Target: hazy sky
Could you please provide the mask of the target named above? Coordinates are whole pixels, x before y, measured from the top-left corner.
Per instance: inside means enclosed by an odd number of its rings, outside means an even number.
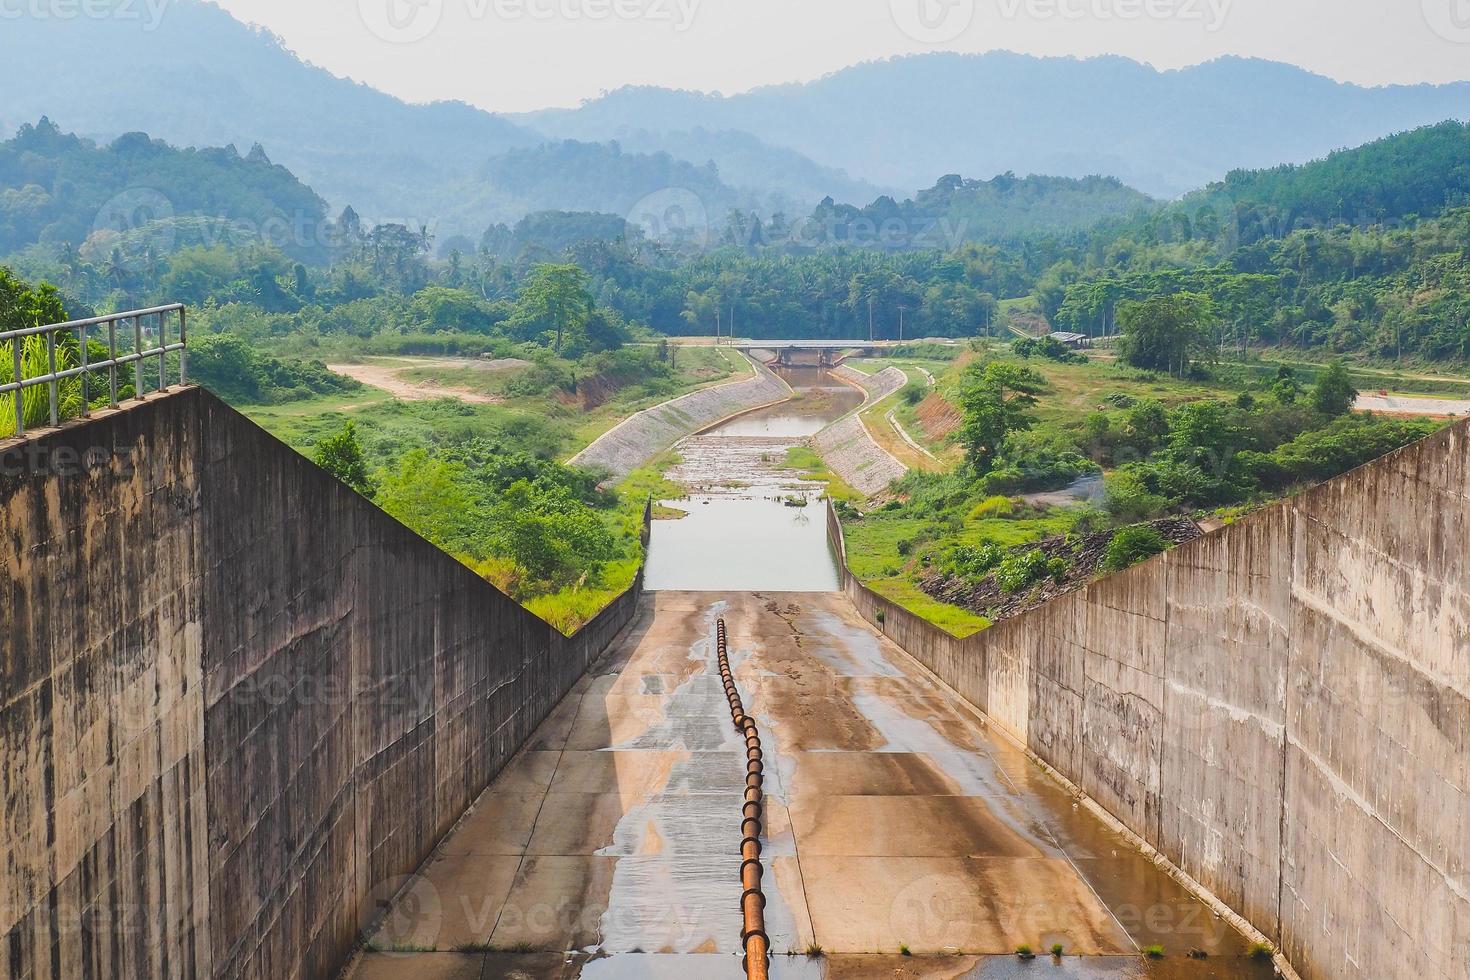
[[[1180,67],[1231,53],[1291,62],[1337,79],[1369,84],[1470,79],[1470,0],[217,0],[237,18],[262,25],[282,36],[295,52],[319,65],[411,101],[458,98],[500,112],[569,105],[622,85],[646,84],[731,93],[770,83],[808,80],[863,60],[935,50],[974,52],[1003,49],[1042,55],[1122,54],[1163,68]]]

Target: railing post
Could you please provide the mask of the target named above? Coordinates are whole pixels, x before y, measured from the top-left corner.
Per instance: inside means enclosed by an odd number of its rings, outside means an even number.
[[[116,318],[107,320],[109,351],[109,377],[110,407],[114,409],[118,408],[117,377],[117,367],[115,362],[117,357],[116,334]]]
[[[133,317],[135,346],[134,351],[135,398],[143,401],[144,395],[142,344],[142,335],[141,316],[135,314]]]
[[[166,372],[167,351],[166,332],[166,312],[161,312],[157,315],[158,331],[158,339],[157,346],[159,350],[159,375],[160,391],[168,391]]]
[[[49,331],[45,333],[47,339],[48,353],[48,362],[50,379],[48,384],[49,398],[49,411],[50,425],[54,428],[58,426],[59,422],[58,404],[59,398],[59,381],[55,376],[57,371],[55,331]]]
[[[186,319],[186,310],[182,306],[179,310],[180,328],[180,342],[182,346],[180,352],[179,378],[181,386],[187,384],[187,342]]]
[[[18,336],[12,338],[14,381],[18,386],[22,379],[22,351],[24,338]],[[24,388],[17,387],[14,392],[15,423],[16,421],[15,435],[21,435],[24,431],[24,408],[23,404]]]
[[[81,386],[81,417],[89,417],[89,374],[88,365],[89,361],[86,335],[87,327],[84,325],[79,328],[79,340],[81,372],[80,376]]]

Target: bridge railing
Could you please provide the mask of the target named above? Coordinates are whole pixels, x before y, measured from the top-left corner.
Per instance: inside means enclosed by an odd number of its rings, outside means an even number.
[[[146,386],[145,361],[157,358],[157,390],[169,390],[169,354],[178,353],[177,384],[187,384],[186,342],[187,334],[186,309],[181,303],[167,305],[60,323],[0,332],[0,433],[0,437],[23,434],[28,426],[57,425],[64,417],[89,415],[93,399],[106,391],[109,407],[119,407],[119,376],[131,368],[133,397],[143,399]],[[88,341],[104,342],[107,356],[93,360]],[[177,319],[176,340],[170,340],[170,321]]]

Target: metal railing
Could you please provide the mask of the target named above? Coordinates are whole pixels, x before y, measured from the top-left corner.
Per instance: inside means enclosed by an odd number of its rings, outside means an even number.
[[[13,380],[0,385],[0,397],[10,394],[13,405],[15,429],[11,436],[25,433],[25,390],[45,386],[49,389],[49,424],[54,427],[61,421],[62,383],[73,378],[80,379],[80,416],[89,416],[93,376],[105,372],[109,407],[118,408],[119,372],[132,366],[133,397],[141,401],[145,394],[145,360],[158,358],[157,391],[168,391],[168,354],[178,352],[178,385],[187,384],[186,342],[187,338],[186,309],[181,303],[61,323],[0,332],[0,345],[9,344]],[[46,373],[25,375],[23,368],[27,338],[45,337]],[[76,364],[58,369],[58,350],[71,351],[68,345],[58,337],[67,333],[76,334]],[[89,360],[88,341],[104,327],[108,356],[102,360]],[[177,340],[169,342],[169,320],[177,313]],[[119,354],[119,331],[124,337],[124,352]],[[151,328],[152,346],[144,347]],[[131,347],[126,344],[130,332]]]

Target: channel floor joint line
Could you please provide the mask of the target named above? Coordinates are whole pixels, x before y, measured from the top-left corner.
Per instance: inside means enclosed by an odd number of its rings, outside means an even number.
[[[745,713],[729,662],[726,625],[722,618],[717,623],[717,645],[719,668],[735,728],[744,735],[747,759],[742,824],[741,865],[744,965],[746,975],[753,980],[768,980],[770,945],[764,922],[765,899],[762,888],[761,838],[763,822],[763,756],[757,723]]]

